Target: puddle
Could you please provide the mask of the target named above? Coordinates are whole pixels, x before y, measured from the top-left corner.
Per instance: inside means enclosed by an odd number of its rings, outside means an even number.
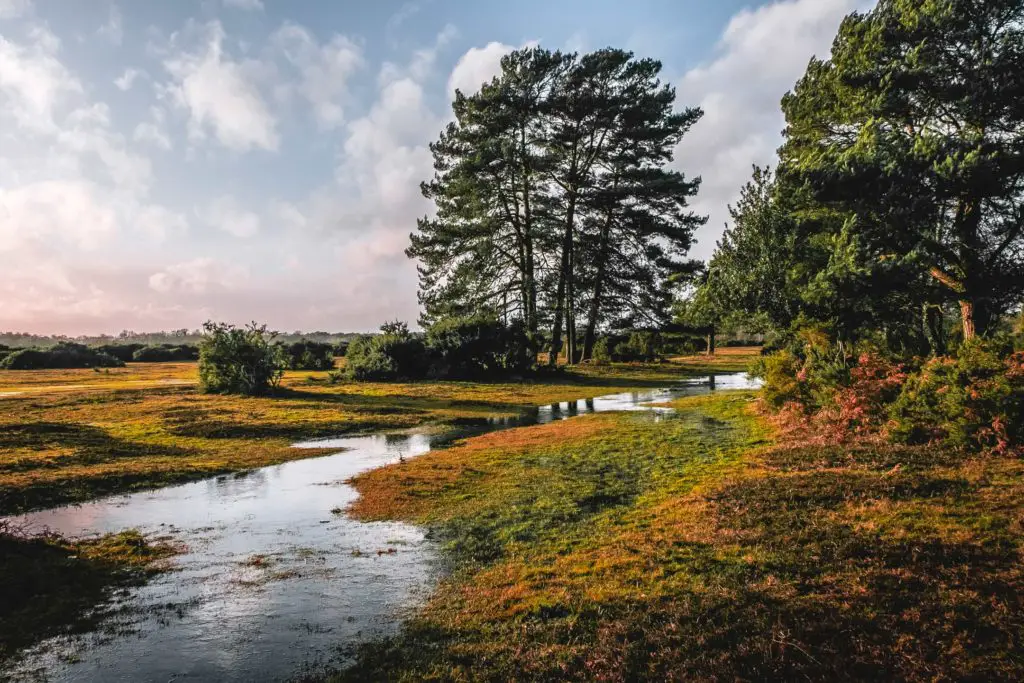
[[[744,375],[722,375],[689,381],[673,388],[624,393],[539,407],[515,417],[466,421],[444,435],[418,432],[315,440],[296,444],[300,448],[336,448],[343,452],[151,491],[106,498],[78,506],[58,508],[12,518],[13,523],[37,530],[47,528],[72,537],[134,528],[187,544],[188,551],[175,559],[175,569],[119,598],[122,613],[99,632],[72,639],[52,639],[29,651],[9,677],[50,681],[230,681],[283,680],[343,662],[343,649],[396,631],[402,620],[432,589],[439,565],[435,546],[418,527],[397,523],[360,523],[343,513],[358,493],[344,482],[357,473],[420,455],[458,439],[499,429],[551,422],[587,413],[624,410],[667,411],[656,403],[719,389],[753,388],[757,385]]]

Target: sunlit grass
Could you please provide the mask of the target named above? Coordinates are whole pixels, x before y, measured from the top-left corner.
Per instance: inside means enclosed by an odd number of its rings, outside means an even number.
[[[287,372],[278,395],[256,398],[198,394],[195,363],[135,364],[107,371],[77,370],[0,372],[0,514],[83,500],[101,495],[178,482],[309,457],[317,452],[290,448],[295,441],[326,436],[410,428],[419,425],[495,415],[513,415],[528,407],[667,383],[708,370],[699,358],[655,365],[618,365],[560,373],[529,381],[509,383],[439,382],[395,383],[330,383],[326,372]]]
[[[1024,515],[1024,465],[1017,459],[972,460],[929,449],[840,447],[826,448],[774,443],[750,408],[749,394],[727,393],[676,402],[677,418],[658,422],[637,414],[598,414],[560,423],[493,434],[356,478],[362,496],[352,511],[365,519],[402,519],[425,525],[441,540],[453,572],[399,637],[365,648],[345,679],[439,680],[1020,680],[1024,667],[1018,640],[1024,626],[1021,526]]]

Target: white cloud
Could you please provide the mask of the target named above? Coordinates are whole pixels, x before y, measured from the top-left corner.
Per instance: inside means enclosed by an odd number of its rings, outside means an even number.
[[[448,80],[448,91],[452,96],[458,89],[467,95],[476,92],[485,84],[502,72],[500,64],[502,57],[514,51],[514,47],[498,42],[491,42],[482,48],[472,47],[459,59]]]
[[[111,5],[107,22],[96,31],[98,35],[115,45],[121,45],[124,33],[122,22],[122,17],[116,5]]]
[[[118,222],[117,215],[113,208],[100,198],[101,192],[95,185],[86,181],[63,181],[53,180],[29,184],[9,189],[0,188],[0,253],[39,249],[55,242],[72,244],[81,249],[95,250],[116,232]]]
[[[224,0],[224,6],[249,11],[262,11],[264,7],[262,0]]]
[[[182,214],[163,206],[155,205],[147,205],[139,208],[132,217],[133,226],[143,233],[161,242],[165,240],[170,236],[179,236],[187,232],[189,227],[187,218]]]
[[[144,122],[137,125],[133,132],[133,139],[137,142],[149,143],[158,148],[167,151],[172,149],[173,145],[167,133],[157,124],[150,122]]]
[[[26,15],[32,10],[32,4],[30,0],[0,0],[0,20],[9,19],[15,19]]]
[[[31,31],[31,44],[27,46],[17,44],[0,35],[0,93],[8,113],[12,115],[20,126],[34,130],[54,130],[58,108],[69,100],[71,96],[83,92],[81,84],[64,66],[56,56],[61,42],[45,28],[36,28]]]
[[[121,76],[114,81],[115,85],[122,91],[127,91],[131,89],[135,81],[141,76],[146,76],[145,72],[141,70],[129,67],[124,72]]]
[[[203,139],[211,128],[218,140],[226,147],[240,151],[259,148],[271,151],[278,149],[279,138],[276,128],[277,123],[255,82],[252,72],[258,65],[235,62],[224,51],[225,33],[220,23],[215,21],[207,25],[207,39],[199,53],[180,53],[163,63],[175,81],[165,89],[179,106],[188,110],[190,118],[189,135],[194,139]]]
[[[201,257],[188,261],[171,265],[160,271],[152,274],[148,279],[149,288],[161,293],[178,292],[195,293],[204,293],[214,289],[235,289],[248,280],[248,270],[244,267],[225,264],[209,257]]]
[[[680,106],[700,105],[706,114],[684,139],[676,153],[676,164],[689,175],[702,175],[703,182],[694,210],[711,215],[708,225],[698,236],[700,242],[693,255],[705,258],[710,255],[728,217],[727,206],[737,200],[741,188],[749,179],[752,164],[766,165],[775,161],[784,122],[779,104],[784,93],[791,89],[813,55],[827,56],[841,19],[855,9],[864,8],[867,0],[783,0],[752,10],[746,8],[731,18],[719,42],[716,58],[689,71],[677,85],[677,99]]]
[[[261,225],[261,218],[254,212],[241,208],[235,198],[230,196],[223,196],[210,203],[208,207],[198,212],[200,219],[209,225],[236,237],[243,238],[251,237],[259,233]]]
[[[322,128],[333,128],[344,121],[344,105],[348,95],[348,84],[351,77],[363,64],[362,50],[354,41],[337,34],[327,44],[322,44],[305,28],[293,23],[285,23],[272,37],[273,44],[283,57],[298,73],[297,83],[285,85],[278,90],[285,98],[295,93],[311,104],[316,118]]]

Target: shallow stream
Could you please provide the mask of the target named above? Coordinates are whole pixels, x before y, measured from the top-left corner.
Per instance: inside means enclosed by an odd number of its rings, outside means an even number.
[[[755,388],[756,383],[740,373],[693,379],[672,388],[623,393],[535,408],[517,417],[472,421],[444,433],[411,432],[319,440],[295,444],[299,448],[337,448],[337,453],[161,489],[100,499],[86,504],[46,510],[11,519],[12,523],[35,530],[49,529],[74,538],[130,529],[182,543],[188,550],[174,559],[174,569],[119,598],[118,613],[99,631],[83,637],[52,639],[28,652],[16,671],[0,672],[16,679],[63,681],[242,681],[285,680],[341,664],[354,645],[392,633],[430,591],[437,577],[437,549],[421,529],[403,523],[359,523],[343,513],[358,493],[345,482],[355,474],[422,454],[460,438],[512,427],[546,423],[587,413],[629,410],[667,410],[650,404],[721,389]]]

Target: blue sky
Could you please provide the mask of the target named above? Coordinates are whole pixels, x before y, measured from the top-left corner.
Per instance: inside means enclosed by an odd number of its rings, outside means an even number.
[[[479,2],[468,0],[355,1],[290,0],[0,0],[0,329],[72,334],[196,327],[207,318],[240,322],[257,319],[279,329],[369,330],[388,318],[417,318],[415,265],[402,253],[417,218],[430,210],[417,189],[432,171],[427,147],[445,123],[453,87],[472,90],[494,75],[501,55],[527,43],[573,51],[620,46],[664,62],[664,79],[677,87],[680,106],[702,105],[708,113],[677,150],[676,166],[705,182],[695,207],[711,217],[693,254],[708,257],[752,163],[771,163],[782,125],[778,102],[814,54],[826,55],[841,17],[870,0],[684,0]]]

